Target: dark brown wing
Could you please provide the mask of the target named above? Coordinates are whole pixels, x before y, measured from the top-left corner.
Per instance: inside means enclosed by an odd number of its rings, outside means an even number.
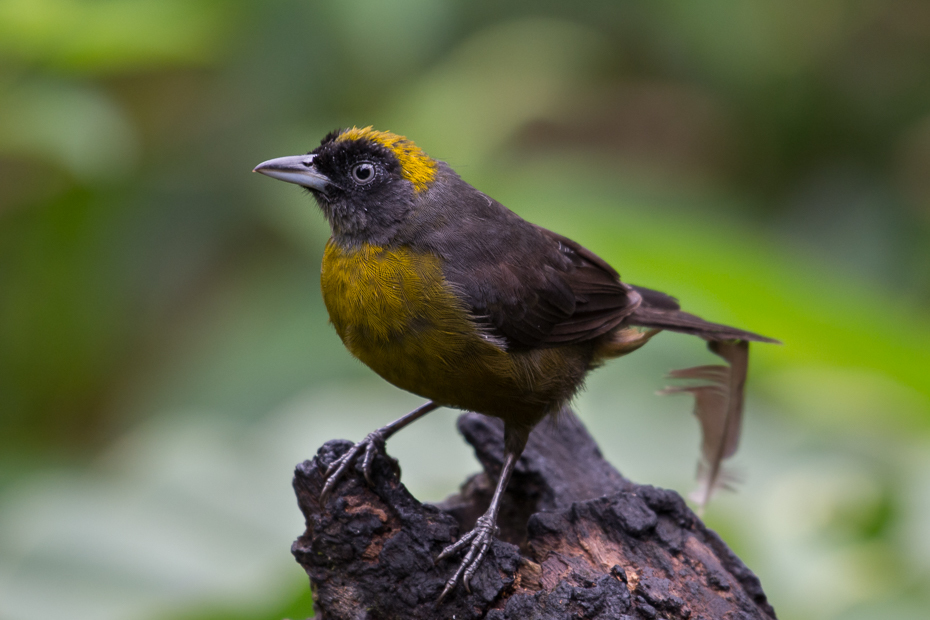
[[[576,303],[573,313],[554,325],[543,343],[550,345],[575,343],[589,340],[604,334],[617,326],[641,304],[641,296],[631,287],[621,282],[618,273],[600,257],[570,239],[546,230],[546,235],[558,243],[560,251],[570,259],[572,267],[565,275]]]
[[[447,166],[440,161],[437,180],[407,217],[404,229],[394,238],[421,251],[433,253],[442,259],[444,276],[474,318],[509,347],[523,348],[565,345],[592,340],[616,327],[639,306],[642,297],[633,288],[620,282],[618,275],[605,261],[573,241],[524,220],[498,202],[476,190],[462,180]]]
[[[475,320],[510,347],[526,348],[565,345],[590,341],[623,324],[685,332],[711,340],[731,340],[738,339],[772,341],[765,337],[705,321],[680,310],[677,300],[660,292],[634,287],[620,282],[617,272],[598,256],[573,241],[528,222],[462,180],[446,164],[439,162],[437,181],[415,203],[400,229],[394,233],[393,241],[442,258],[444,276]]]
[[[571,240],[531,224],[520,236],[495,247],[495,252],[483,255],[480,265],[470,260],[474,274],[482,281],[478,287],[472,279],[464,288],[470,293],[466,295],[472,314],[496,335],[503,338],[509,347],[522,348],[567,345],[591,340],[613,329],[635,310],[640,302],[640,295],[629,286],[620,282],[618,275],[608,264],[593,253]],[[452,281],[465,282],[453,272]]]

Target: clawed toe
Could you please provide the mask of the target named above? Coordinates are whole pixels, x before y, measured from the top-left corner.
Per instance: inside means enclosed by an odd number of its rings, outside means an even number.
[[[467,591],[470,592],[470,582],[487,552],[494,537],[498,533],[498,528],[492,519],[484,515],[478,519],[474,528],[453,544],[445,548],[438,557],[437,561],[450,557],[467,546],[470,547],[454,575],[448,580],[437,602],[441,602],[455,587],[460,577]]]
[[[385,443],[388,438],[401,429],[440,406],[432,402],[427,402],[404,416],[371,433],[330,464],[324,474],[324,485],[321,491],[319,501],[322,506],[338,482],[364,449],[364,456],[361,464],[363,475],[368,483],[372,485],[371,472],[375,456],[379,453],[385,454]],[[400,470],[396,460],[388,457],[399,476]]]
[[[374,431],[361,441],[357,443],[345,453],[331,463],[324,474],[325,483],[320,495],[320,503],[324,504],[335,487],[345,474],[348,469],[358,458],[364,448],[364,454],[361,465],[363,474],[367,482],[371,485],[371,468],[377,453],[384,453],[385,445],[385,440],[381,431]]]

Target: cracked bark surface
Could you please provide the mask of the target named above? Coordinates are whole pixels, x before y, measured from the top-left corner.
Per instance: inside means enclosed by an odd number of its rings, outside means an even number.
[[[318,503],[326,466],[353,445],[342,439],[325,443],[314,458],[296,467],[294,486],[307,528],[291,550],[309,575],[319,617],[327,620],[430,619],[548,620],[575,619],[718,619],[743,620],[776,618],[756,577],[713,531],[707,529],[676,492],[631,483],[603,459],[594,440],[570,411],[556,423],[542,423],[535,429],[507,490],[499,521],[501,532],[472,580],[470,593],[460,586],[437,607],[436,600],[460,558],[434,563],[441,550],[470,528],[487,507],[503,458],[503,431],[501,421],[469,412],[459,417],[458,429],[473,446],[485,471],[468,479],[459,493],[436,505],[419,503],[401,483],[391,460],[380,454],[374,461],[371,487],[354,468],[322,507]]]

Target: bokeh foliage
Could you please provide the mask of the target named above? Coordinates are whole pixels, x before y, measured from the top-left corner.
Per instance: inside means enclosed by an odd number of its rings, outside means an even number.
[[[327,325],[316,282],[326,225],[300,191],[247,173],[261,159],[307,151],[334,127],[371,124],[405,134],[523,216],[575,238],[612,262],[627,279],[673,293],[698,314],[779,337],[785,347],[754,347],[740,491],[713,504],[707,518],[759,574],[782,618],[917,618],[930,602],[930,63],[930,6],[919,0],[615,1],[361,0],[0,0],[0,618],[101,617],[259,618],[309,614],[305,583],[285,551],[301,522],[287,495],[289,468],[327,438],[360,435],[417,401],[383,385],[348,357]],[[577,407],[621,470],[637,480],[687,490],[698,441],[684,401],[653,399],[665,370],[707,360],[699,344],[670,336],[596,374]],[[409,485],[428,499],[440,499],[474,466],[453,435],[450,414],[435,414],[412,439],[394,439]],[[144,524],[148,543],[132,538]]]

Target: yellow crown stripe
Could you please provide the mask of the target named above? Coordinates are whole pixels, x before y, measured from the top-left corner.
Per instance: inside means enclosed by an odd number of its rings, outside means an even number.
[[[437,163],[414,143],[403,136],[387,132],[374,130],[372,126],[362,128],[353,127],[340,134],[336,140],[338,142],[353,140],[366,139],[381,145],[392,151],[400,163],[402,177],[410,181],[418,192],[423,190],[435,179],[437,171]]]

